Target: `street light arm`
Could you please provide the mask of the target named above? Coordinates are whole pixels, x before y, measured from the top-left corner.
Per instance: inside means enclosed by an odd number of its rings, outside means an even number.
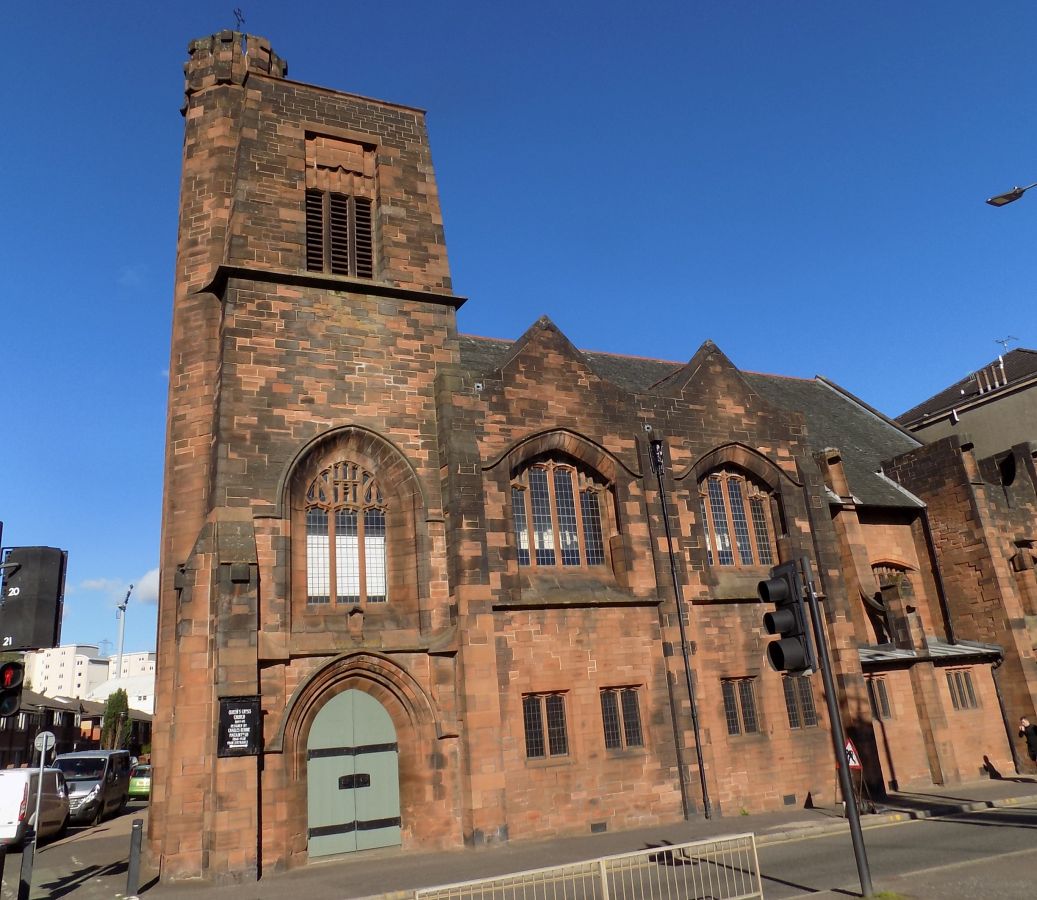
[[[1010,191],[988,198],[985,202],[989,205],[1000,207],[1013,202],[1021,198],[1025,192],[1037,186],[1037,182],[1022,187],[1016,186]]]

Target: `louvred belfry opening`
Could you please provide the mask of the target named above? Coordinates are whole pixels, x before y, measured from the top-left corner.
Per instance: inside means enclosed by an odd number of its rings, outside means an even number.
[[[375,272],[374,199],[376,195],[376,173],[374,148],[355,142],[327,136],[311,135],[307,141],[307,167],[305,208],[306,218],[306,266],[308,270],[362,278],[374,278]]]
[[[306,197],[306,257],[308,270],[364,278],[373,278],[372,201],[363,197],[355,197],[337,193],[308,190]]]

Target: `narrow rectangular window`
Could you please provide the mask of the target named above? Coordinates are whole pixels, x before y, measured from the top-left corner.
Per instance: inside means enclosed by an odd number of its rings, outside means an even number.
[[[711,567],[714,563],[711,535],[707,513],[705,499],[704,497],[700,497],[701,512],[702,518],[702,525],[705,536],[707,555],[707,562]]]
[[[956,684],[952,672],[947,672],[946,677],[951,698],[953,707],[956,710],[961,709],[961,704],[958,695]]]
[[[563,756],[568,754],[564,699],[561,694],[551,694],[546,696],[546,711],[548,731],[548,743],[550,756]]]
[[[622,739],[620,727],[619,708],[616,692],[612,690],[603,690],[600,694],[604,731],[605,745],[607,749],[622,749]]]
[[[605,561],[603,538],[601,522],[601,513],[598,494],[594,491],[586,490],[581,493],[581,508],[583,521],[586,561],[588,565],[603,565]]]
[[[540,758],[545,756],[545,747],[541,698],[536,695],[524,695],[523,700],[523,711],[526,754],[527,758]]]
[[[336,592],[336,603],[358,603],[360,599],[360,583],[358,517],[355,510],[338,509],[335,513]]]
[[[727,483],[731,512],[732,523],[734,528],[736,545],[739,553],[739,558],[742,565],[752,565],[754,560],[747,519],[746,518],[741,487],[743,482],[730,478]]]
[[[517,552],[519,565],[528,566],[530,562],[530,556],[529,535],[525,503],[525,492],[517,487],[512,487],[512,510],[517,541]]]
[[[814,727],[818,725],[818,718],[814,702],[810,679],[804,676],[800,676],[794,679],[796,681],[800,706],[803,718],[804,727]]]
[[[637,690],[631,688],[623,689],[621,694],[625,743],[627,747],[643,746],[643,742]]]
[[[739,696],[744,729],[746,733],[756,733],[758,729],[753,679],[744,679],[739,682]]]
[[[802,727],[802,723],[800,718],[798,704],[793,684],[793,680],[790,676],[783,679],[783,688],[790,729],[798,729]]]
[[[765,500],[759,497],[755,497],[750,500],[750,508],[756,539],[756,544],[760,565],[772,565],[773,557],[764,506]]]
[[[366,573],[366,601],[371,602],[385,602],[387,598],[386,569],[386,523],[384,510],[371,509],[364,512],[365,569]]]
[[[884,678],[868,678],[867,682],[868,690],[874,718],[881,720],[888,720],[892,718],[886,685]]]
[[[725,711],[725,716],[729,735],[737,735],[741,734],[741,729],[735,694],[735,682],[725,680],[722,683],[722,688]]]
[[[558,519],[559,541],[562,566],[580,566],[580,556],[577,521],[571,469],[557,468],[554,472],[555,501]]]
[[[554,540],[547,475],[544,469],[534,468],[529,471],[529,478],[533,523],[535,560],[538,565],[555,565]]]
[[[959,673],[964,683],[965,693],[970,708],[978,708],[979,705],[974,691],[971,673],[963,670]]]
[[[734,559],[728,527],[727,515],[723,497],[721,482],[716,478],[710,478],[707,483],[710,506],[713,518],[714,532],[716,537],[718,561],[720,565],[733,565]]]
[[[312,604],[325,604],[330,602],[330,565],[328,519],[327,511],[317,508],[310,508],[306,514],[307,603]]]

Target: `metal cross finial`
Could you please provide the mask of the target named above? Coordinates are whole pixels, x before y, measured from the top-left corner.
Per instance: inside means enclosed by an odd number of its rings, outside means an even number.
[[[243,12],[240,7],[236,7],[233,11],[236,20],[237,28],[240,29],[245,23],[245,18]]]
[[[1004,347],[1003,352],[1006,353],[1008,352],[1008,345],[1010,341],[1016,341],[1020,340],[1016,337],[1011,335],[1005,337],[1000,339],[995,339],[995,343],[999,343]]]

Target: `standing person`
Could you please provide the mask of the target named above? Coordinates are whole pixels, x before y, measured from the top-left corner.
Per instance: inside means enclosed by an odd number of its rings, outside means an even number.
[[[1025,738],[1030,759],[1037,764],[1037,725],[1031,724],[1025,716],[1020,718],[1019,736]]]

